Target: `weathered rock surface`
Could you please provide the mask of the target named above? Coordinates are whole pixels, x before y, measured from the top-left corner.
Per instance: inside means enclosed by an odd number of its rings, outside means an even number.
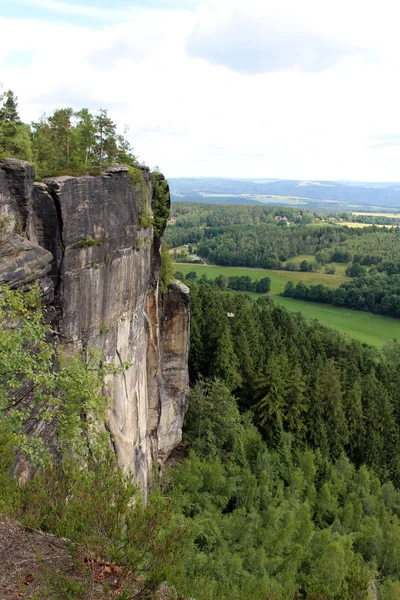
[[[0,244],[0,284],[6,284],[13,288],[22,288],[27,284],[45,277],[51,269],[52,254],[37,244],[33,226],[32,196],[34,176],[34,170],[32,166],[24,161],[8,159],[10,160],[0,160],[0,216],[2,220],[0,224],[1,237]],[[51,300],[52,294],[52,289],[47,295]]]
[[[111,402],[107,427],[121,466],[135,474],[137,480],[147,488],[153,461],[162,461],[180,440],[183,416],[186,409],[188,389],[189,298],[186,286],[174,281],[163,295],[159,295],[160,238],[155,236],[152,227],[141,229],[140,216],[143,211],[151,211],[152,187],[148,170],[143,168],[141,179],[132,183],[124,166],[114,166],[98,177],[55,177],[34,184],[33,167],[22,161],[0,161],[0,213],[12,216],[13,227],[25,234],[26,240],[15,233],[7,244],[11,251],[0,256],[0,281],[19,287],[39,278],[57,314],[54,325],[65,351],[73,353],[87,346],[101,347],[109,361],[130,363],[129,369],[107,383]]]
[[[183,420],[187,405],[187,392],[189,384],[187,367],[189,346],[189,288],[178,280],[174,280],[162,296],[160,311],[161,337],[160,342],[161,349],[162,395],[161,412],[158,427],[158,443],[159,453],[165,460],[176,445],[176,440],[180,438]]]

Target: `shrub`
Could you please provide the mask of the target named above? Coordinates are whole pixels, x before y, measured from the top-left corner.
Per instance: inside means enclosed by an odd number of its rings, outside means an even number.
[[[87,235],[85,239],[79,241],[74,244],[73,243],[73,248],[79,249],[86,248],[97,245],[101,245],[101,243],[105,240],[103,239],[94,239],[91,235]]]
[[[160,281],[160,291],[165,292],[169,284],[172,280],[174,276],[174,268],[169,251],[169,246],[163,243],[161,247],[161,258]]]
[[[153,227],[155,236],[160,237],[165,229],[170,213],[170,196],[168,183],[159,172],[153,172],[151,175],[151,180],[153,188],[152,208],[153,212]]]
[[[152,226],[153,222],[153,217],[150,211],[146,208],[142,211],[142,212],[139,217],[139,227],[142,228],[148,228]]]

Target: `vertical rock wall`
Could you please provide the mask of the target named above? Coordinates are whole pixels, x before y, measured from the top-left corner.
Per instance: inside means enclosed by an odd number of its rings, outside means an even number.
[[[148,170],[142,168],[141,175],[131,182],[126,167],[116,166],[97,177],[56,177],[34,184],[32,167],[25,162],[0,160],[0,210],[13,213],[26,242],[38,253],[45,265],[31,273],[31,279],[50,276],[54,294],[50,307],[54,313],[54,326],[65,351],[72,353],[91,345],[102,348],[108,361],[129,363],[129,367],[123,374],[106,382],[111,402],[107,427],[121,466],[134,473],[137,480],[146,489],[154,460],[163,460],[180,440],[183,416],[186,409],[188,386],[187,356],[188,352],[189,302],[188,289],[177,281],[159,298],[160,238],[154,236],[152,227],[141,228],[140,214],[151,212],[152,187]],[[0,261],[0,282],[3,269]]]

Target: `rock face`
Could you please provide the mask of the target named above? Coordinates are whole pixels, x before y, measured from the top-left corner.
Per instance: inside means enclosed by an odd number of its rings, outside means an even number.
[[[159,454],[163,459],[167,458],[171,451],[176,445],[176,440],[180,438],[182,422],[176,419],[174,415],[185,413],[187,404],[187,391],[188,377],[187,373],[189,342],[189,288],[178,280],[174,280],[169,286],[162,298],[160,310],[160,319],[161,331],[160,346],[161,350],[162,398],[160,416],[158,427]]]
[[[137,170],[132,182],[126,167],[116,166],[97,177],[57,177],[34,183],[33,167],[24,161],[0,160],[0,213],[11,217],[13,232],[5,244],[0,244],[0,280],[19,288],[39,278],[55,316],[53,325],[66,352],[73,353],[91,345],[102,348],[108,361],[129,363],[129,367],[123,374],[106,382],[111,406],[106,426],[121,466],[134,473],[138,482],[147,488],[153,462],[164,460],[181,439],[181,426],[187,403],[188,381],[189,289],[175,280],[163,294],[159,294],[160,249],[161,241],[154,233],[152,227],[141,228],[141,215],[151,213],[152,187],[149,170]]]
[[[23,161],[9,160],[0,162],[0,234],[1,238],[0,249],[0,284],[6,284],[12,288],[21,288],[35,280],[42,280],[51,271],[52,254],[38,245],[33,228],[33,204],[32,195],[33,191],[34,171],[33,167]],[[50,300],[52,297],[52,291],[53,287],[51,281],[47,279],[46,286],[50,286]]]

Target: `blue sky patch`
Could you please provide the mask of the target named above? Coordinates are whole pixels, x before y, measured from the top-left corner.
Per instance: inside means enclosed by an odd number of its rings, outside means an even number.
[[[37,19],[36,20],[65,22],[85,26],[98,27],[104,24],[123,21],[132,8],[139,7],[151,9],[162,9],[166,10],[181,9],[192,10],[199,4],[200,0],[72,0],[2,0],[2,16],[6,18]]]
[[[8,52],[5,57],[5,63],[8,67],[21,68],[25,68],[29,66],[32,60],[33,54],[31,51],[19,50],[14,50]]]

